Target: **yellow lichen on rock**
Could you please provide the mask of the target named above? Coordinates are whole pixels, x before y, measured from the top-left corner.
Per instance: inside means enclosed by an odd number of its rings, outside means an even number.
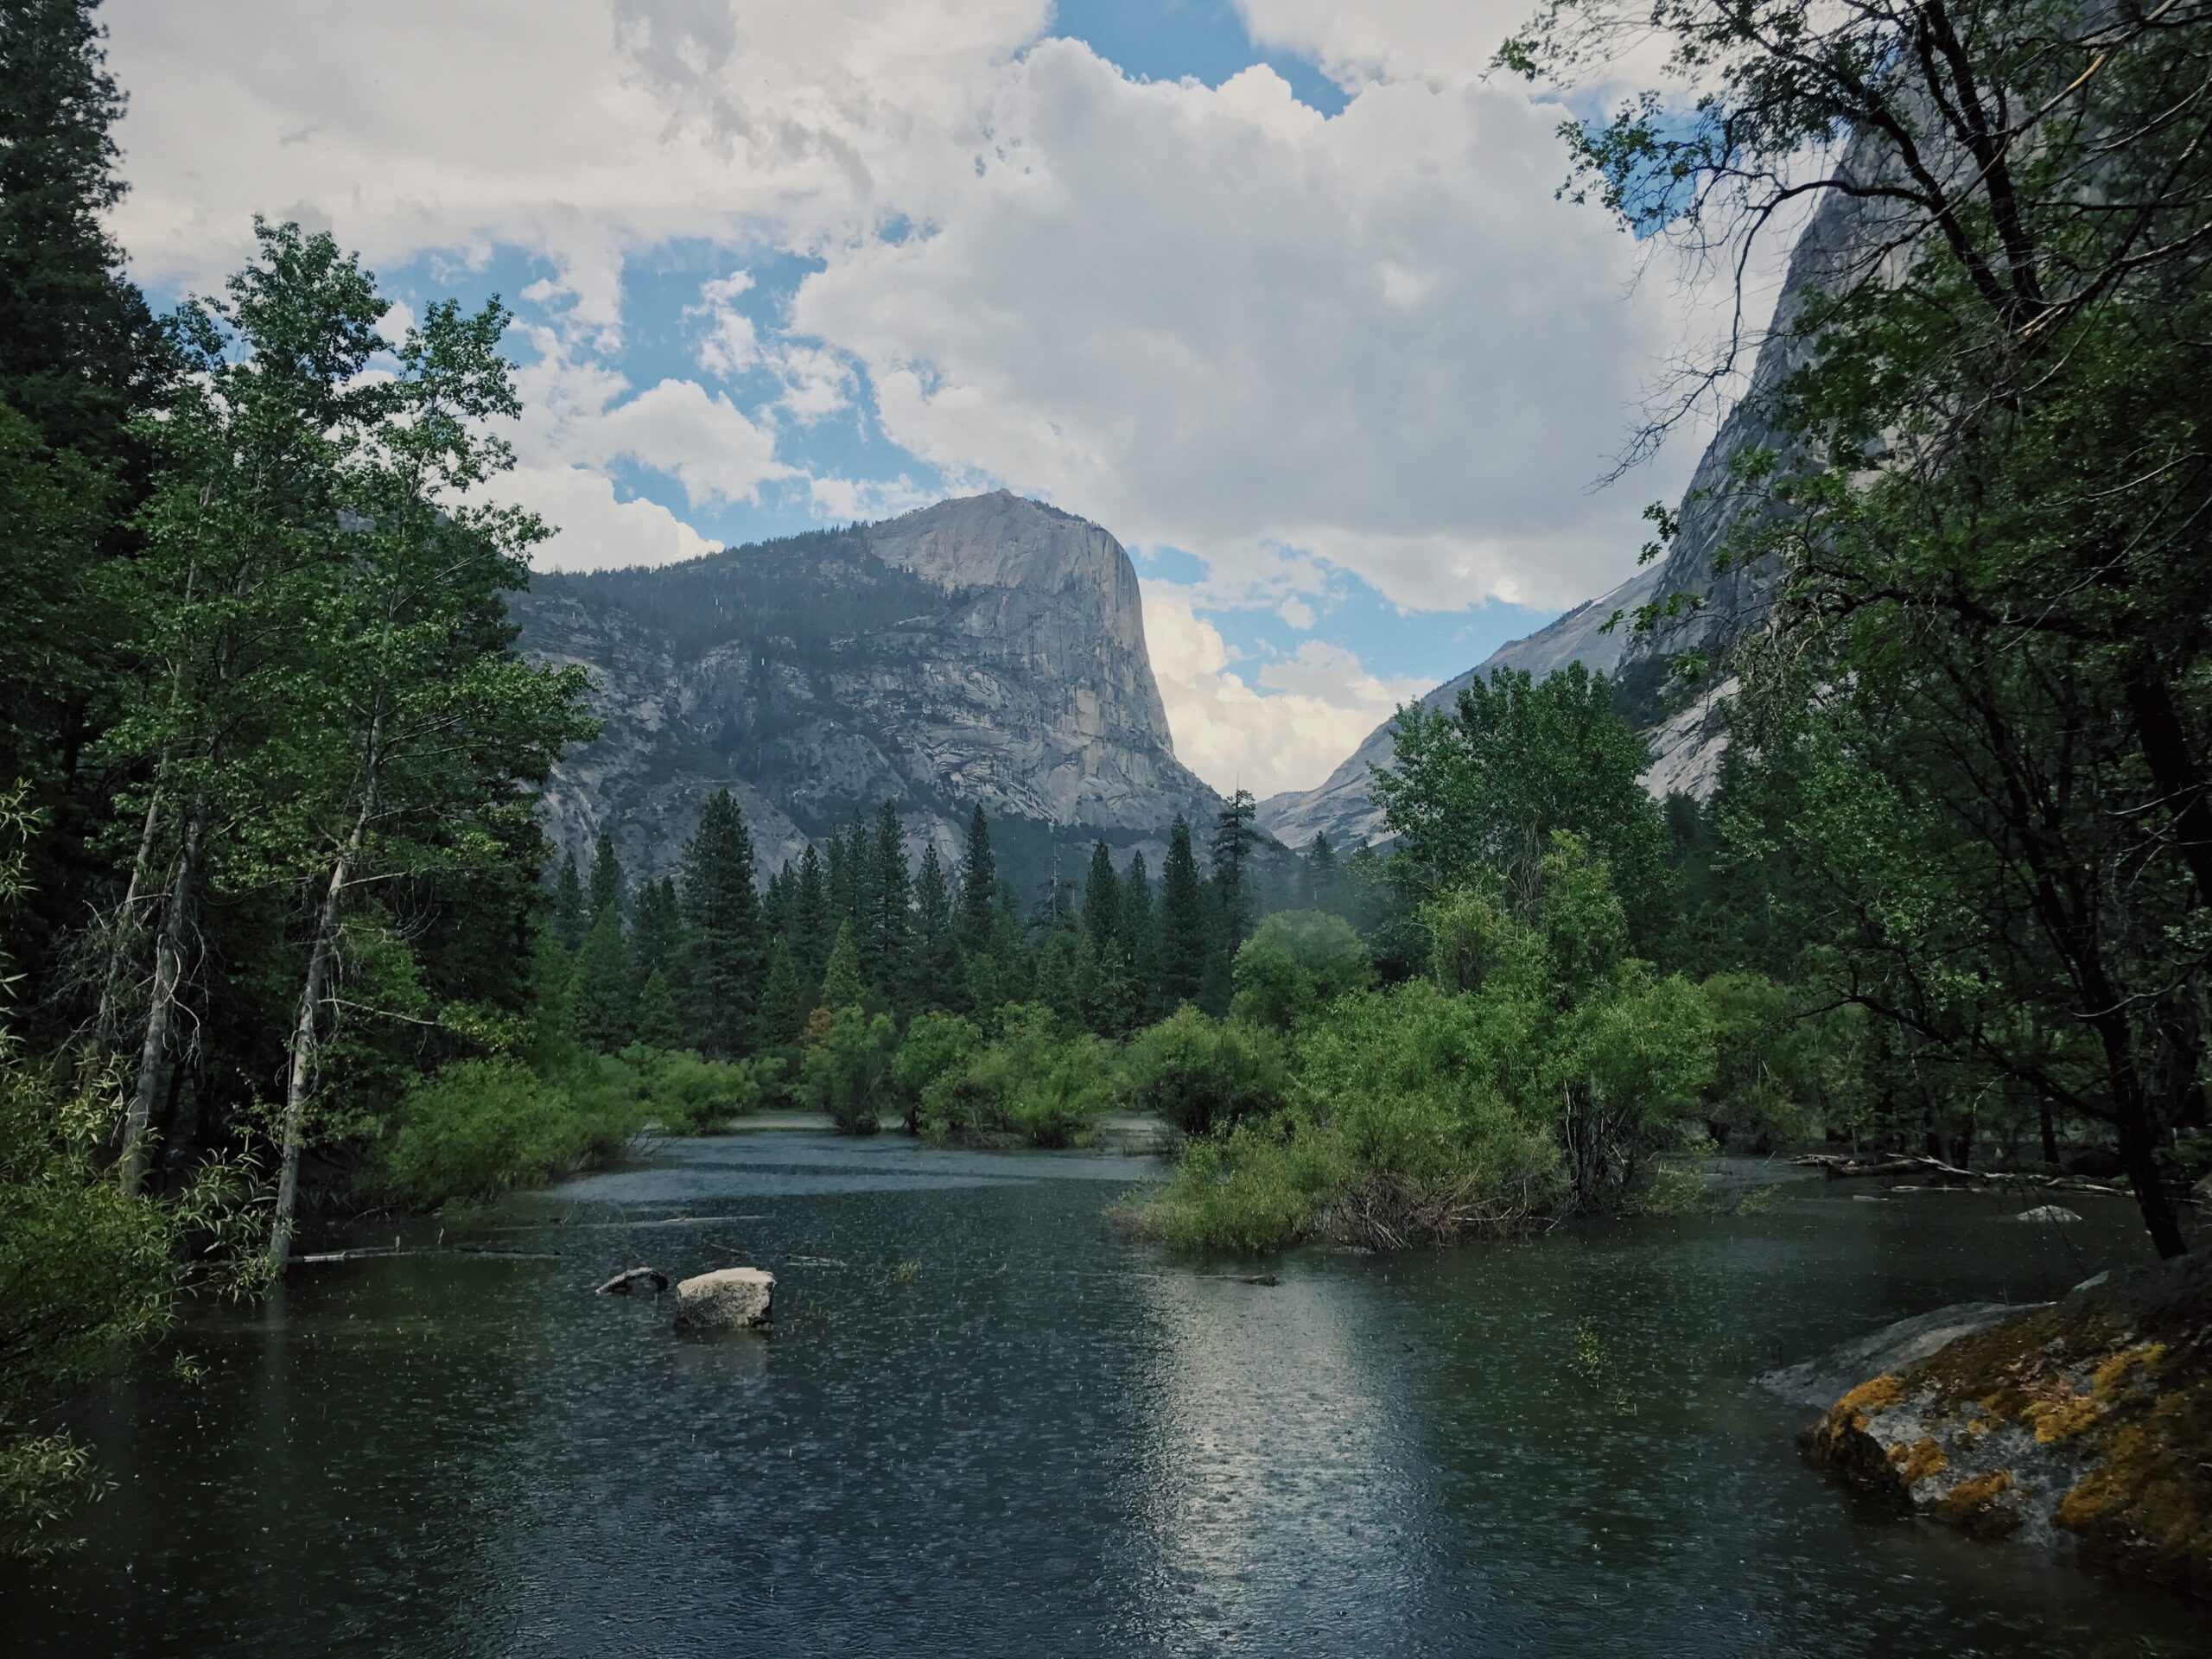
[[[1902,1443],[1890,1449],[1889,1459],[1897,1468],[1899,1478],[1909,1485],[1938,1474],[1948,1466],[1949,1459],[1934,1438],[1923,1435],[1909,1446]]]
[[[2062,1381],[2050,1393],[2031,1401],[2020,1414],[2032,1428],[2037,1443],[2046,1445],[2075,1437],[2097,1421],[2099,1412],[2096,1399],[2093,1395],[2076,1393]]]

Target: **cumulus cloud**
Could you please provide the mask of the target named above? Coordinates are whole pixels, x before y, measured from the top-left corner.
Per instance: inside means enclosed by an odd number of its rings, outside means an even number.
[[[961,189],[942,194],[926,232],[838,250],[795,296],[793,323],[865,365],[887,435],[929,462],[979,468],[1108,524],[1127,540],[1176,545],[1209,560],[1217,582],[1249,581],[1290,548],[1357,572],[1402,607],[1452,609],[1491,597],[1536,605],[1570,603],[1618,580],[1639,542],[1637,511],[1675,476],[1594,494],[1655,362],[1679,338],[1681,314],[1664,282],[1636,283],[1637,251],[1596,212],[1556,202],[1558,111],[1501,86],[1376,83],[1325,120],[1262,66],[1219,86],[1133,82],[1078,43],[1049,40],[1003,73],[986,119],[994,141]]]
[[[1258,677],[1265,694],[1231,669],[1232,655],[1218,629],[1182,601],[1147,593],[1144,610],[1147,644],[1179,759],[1224,793],[1241,786],[1261,797],[1318,785],[1400,703],[1415,699],[1428,688],[1424,682],[1382,679],[1370,672],[1351,652],[1318,641],[1304,641],[1294,658],[1263,667]]]
[[[1330,78],[1348,87],[1360,87],[1385,78],[1462,84],[1482,77],[1502,41],[1536,10],[1533,0],[1243,0],[1235,3],[1252,39],[1269,49],[1287,51],[1316,63]]]

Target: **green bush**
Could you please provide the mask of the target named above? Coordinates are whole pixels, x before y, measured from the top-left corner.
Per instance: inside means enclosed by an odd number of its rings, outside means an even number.
[[[1133,1037],[1122,1056],[1119,1079],[1123,1103],[1130,1110],[1159,1115],[1192,1135],[1281,1109],[1290,1096],[1287,1050],[1276,1033],[1234,1019],[1218,1022],[1187,1004],[1173,1015]]]
[[[1064,1147],[1084,1141],[1113,1102],[1112,1051],[1103,1041],[1090,1034],[1066,1033],[1046,1007],[1017,1003],[1002,1010],[1000,1036],[966,1061],[941,1072],[924,1089],[917,1120],[921,1132],[934,1141],[1015,1139],[1039,1147]]]
[[[366,1184],[384,1203],[425,1211],[454,1199],[486,1199],[613,1155],[641,1126],[645,1108],[642,1082],[635,1070],[609,1057],[593,1057],[556,1085],[507,1059],[453,1062],[410,1087],[401,1100],[395,1125],[377,1147]]]
[[[1716,1074],[1703,1114],[1722,1144],[1761,1153],[1813,1138],[1817,1132],[1816,1118],[1803,1100],[1804,1072],[1815,1046],[1800,1027],[1796,999],[1789,989],[1756,973],[1723,973],[1709,976],[1700,987],[1716,1040]]]
[[[762,1090],[754,1066],[749,1064],[709,1061],[693,1051],[661,1049],[634,1044],[622,1052],[621,1060],[639,1075],[649,1112],[664,1133],[675,1135],[697,1135],[712,1129],[757,1108]]]
[[[1238,950],[1234,962],[1232,1014],[1244,1021],[1287,1033],[1338,996],[1371,985],[1375,975],[1368,950],[1349,923],[1334,914],[1305,911],[1270,913]]]
[[[867,1014],[861,1007],[849,1004],[832,1010],[817,1010],[804,1052],[804,1072],[808,1100],[816,1109],[828,1113],[842,1133],[871,1135],[879,1129],[881,1112],[893,1098],[891,1058],[897,1044],[896,1028],[887,1015]]]
[[[971,1020],[956,1014],[934,1010],[918,1014],[910,1024],[892,1063],[893,1081],[906,1107],[908,1129],[919,1131],[921,1103],[927,1090],[942,1077],[969,1064],[983,1046],[982,1033]]]

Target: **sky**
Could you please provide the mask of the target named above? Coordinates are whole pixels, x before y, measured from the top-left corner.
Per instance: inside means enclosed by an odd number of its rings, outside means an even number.
[[[1599,107],[1491,73],[1491,57],[1531,0],[105,0],[111,66],[130,103],[118,135],[130,191],[113,219],[137,276],[159,301],[216,285],[250,253],[254,213],[329,229],[378,273],[397,332],[437,297],[505,300],[524,411],[503,492],[560,527],[537,561],[547,569],[655,563],[1001,486],[1097,520],[1128,545],[1143,584],[1149,645],[1180,756],[1216,787],[1268,793],[1316,785],[1392,709],[1633,571],[1645,504],[1677,496],[1696,454],[1694,432],[1610,486],[1599,487],[1663,377],[1713,326],[1710,283],[1556,193],[1567,171],[1557,124]]]

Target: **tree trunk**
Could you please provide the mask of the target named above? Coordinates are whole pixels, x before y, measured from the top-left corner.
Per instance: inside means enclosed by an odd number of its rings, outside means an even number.
[[[334,947],[340,899],[362,844],[372,809],[372,799],[365,802],[351,833],[332,869],[321,907],[291,1039],[284,1113],[282,1121],[282,1158],[271,1246],[275,1267],[280,1276],[288,1263],[296,1223],[299,1162],[303,1143],[304,1114],[317,1053],[317,1032],[321,1005]]]
[[[160,1087],[182,964],[183,948],[203,847],[207,805],[204,793],[195,797],[186,817],[181,843],[156,945],[154,982],[132,1095],[124,1116],[118,1179],[124,1192],[137,1192],[144,1175],[146,1132]]]
[[[153,795],[149,802],[137,851],[132,864],[125,893],[118,912],[117,932],[111,949],[93,1029],[95,1044],[104,1050],[114,1041],[118,987],[130,956],[130,935],[138,907],[143,879],[152,855],[158,827],[162,778],[168,769],[166,754],[157,772]]]
[[[2123,680],[2132,721],[2154,785],[2171,814],[2174,837],[2179,852],[2196,886],[2200,903],[2212,908],[2212,790],[2191,753],[2186,733],[2168,685],[2138,668],[2126,674]]]

